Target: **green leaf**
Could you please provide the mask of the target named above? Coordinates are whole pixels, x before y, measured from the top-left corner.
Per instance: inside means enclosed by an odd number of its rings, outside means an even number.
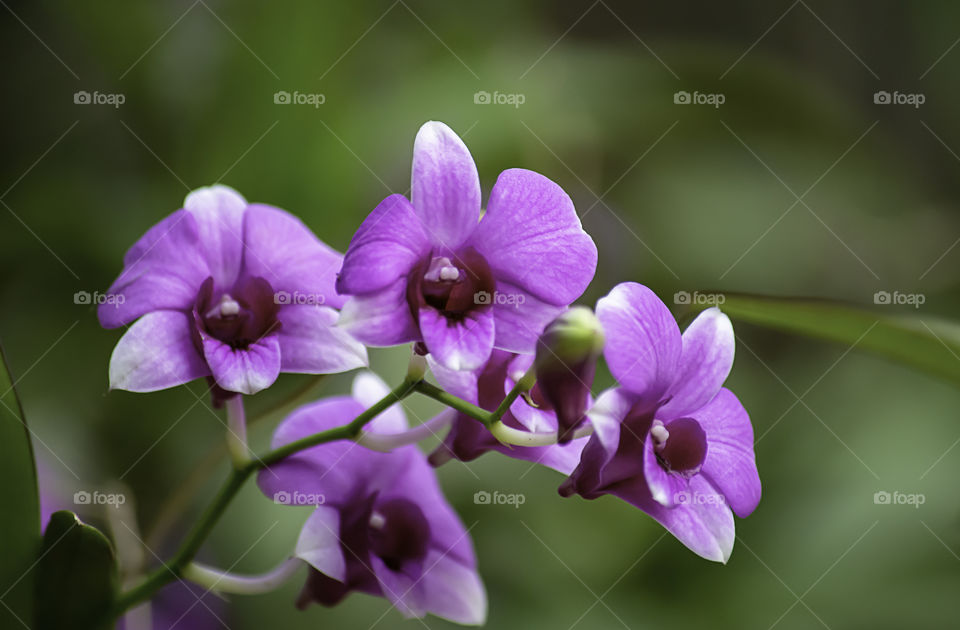
[[[81,630],[106,630],[111,624],[105,621],[116,592],[118,581],[113,549],[107,538],[97,529],[84,523],[71,511],[60,511],[53,514],[45,531],[37,580],[36,630],[60,630],[66,628]]]
[[[23,412],[1,348],[0,349],[0,477],[4,484],[2,517],[0,515],[0,540],[3,546],[0,560],[0,628],[32,627],[33,613],[34,573],[33,568],[40,546],[40,520],[36,473],[32,448]]]
[[[946,379],[956,385],[960,385],[960,323],[944,319],[895,311],[890,305],[872,308],[834,301],[802,298],[785,298],[733,293],[697,293],[700,304],[692,308],[698,311],[714,304],[733,319],[783,331],[836,342],[875,354]]]

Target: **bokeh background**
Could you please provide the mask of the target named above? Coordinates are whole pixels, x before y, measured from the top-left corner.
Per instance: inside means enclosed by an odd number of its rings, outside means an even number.
[[[230,3],[220,0],[88,3],[3,1],[0,13],[3,87],[0,163],[0,331],[32,429],[46,492],[130,544],[129,525],[145,542],[148,563],[168,554],[225,474],[222,416],[209,410],[202,383],[148,395],[107,391],[107,364],[119,332],[99,329],[93,306],[75,303],[74,293],[104,291],[120,270],[123,253],[148,227],[179,207],[188,190],[219,181],[297,214],[327,242],[343,251],[362,218],[388,193],[408,191],[412,140],[423,121],[441,119],[462,135],[476,159],[485,193],[504,168],[520,166],[542,172],[568,190],[601,252],[596,280],[581,301],[590,305],[620,280],[643,281],[672,305],[674,292],[713,289],[830,297],[870,304],[876,291],[923,294],[922,316],[954,316],[958,313],[960,98],[960,7],[951,2],[675,2],[325,2]],[[726,567],[698,559],[642,513],[612,498],[561,500],[558,475],[495,455],[439,469],[442,485],[472,531],[489,594],[491,628],[956,628],[960,582],[959,393],[953,386],[847,348],[738,325],[738,357],[729,383],[753,416],[764,498],[754,515],[738,522],[738,542]],[[301,576],[277,593],[233,598],[217,610],[213,628],[446,628],[443,620],[405,621],[382,600],[356,594],[337,609],[294,610]],[[307,512],[273,505],[250,484],[231,508],[203,551],[203,560],[235,571],[264,572],[290,550]],[[252,441],[263,448],[290,397],[306,390],[300,401],[346,390],[350,375],[322,379],[283,375],[276,387],[250,401]],[[73,491],[112,488],[125,493],[128,510],[73,507]],[[389,382],[401,378],[406,349],[374,351],[373,365]],[[477,490],[524,494],[521,508],[473,504]],[[923,494],[921,507],[875,504],[877,491]],[[77,91],[123,96],[123,105],[74,103]],[[322,105],[274,103],[278,91],[324,96]],[[723,105],[674,103],[678,91],[723,96]],[[427,419],[437,408],[413,399],[410,418]],[[921,105],[874,102],[878,91],[917,102]],[[475,103],[477,92],[523,104]]]

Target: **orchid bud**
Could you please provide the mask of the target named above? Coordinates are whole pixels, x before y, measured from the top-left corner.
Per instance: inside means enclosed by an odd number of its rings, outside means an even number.
[[[534,364],[540,396],[555,410],[558,423],[558,443],[567,443],[572,439],[573,433],[582,420],[588,405],[597,361],[603,350],[604,336],[599,320],[589,308],[575,305],[548,324],[538,340]]]

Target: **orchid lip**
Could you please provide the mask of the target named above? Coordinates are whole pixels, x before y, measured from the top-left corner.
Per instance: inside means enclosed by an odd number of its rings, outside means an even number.
[[[666,424],[660,420],[654,420],[649,431],[651,437],[654,443],[654,450],[660,464],[669,472],[675,473],[688,478],[699,473],[705,459],[707,451],[707,442],[705,433],[699,423],[694,418],[678,418]]]
[[[279,307],[274,298],[274,291],[268,281],[259,277],[243,278],[227,291],[215,296],[213,278],[209,277],[202,285],[199,291],[194,308],[194,318],[197,328],[194,342],[199,344],[201,336],[208,335],[238,349],[244,349],[277,329],[279,325],[277,314]]]
[[[410,274],[407,290],[407,302],[415,318],[422,307],[431,307],[442,313],[447,319],[459,321],[472,311],[490,307],[489,303],[476,299],[478,295],[494,293],[495,287],[495,280],[489,265],[484,257],[471,246],[458,252],[432,252],[413,268]]]
[[[368,536],[371,551],[393,570],[399,570],[405,562],[421,560],[426,554],[430,539],[430,527],[429,522],[420,507],[411,501],[403,498],[394,498],[375,505],[368,520]]]

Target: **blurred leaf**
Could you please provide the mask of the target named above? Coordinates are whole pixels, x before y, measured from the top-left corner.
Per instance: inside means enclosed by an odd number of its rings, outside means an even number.
[[[36,472],[31,444],[22,409],[7,366],[5,356],[0,348],[0,437],[0,476],[4,481],[4,512],[0,522],[0,538],[5,548],[0,557],[0,598],[6,606],[0,607],[0,627],[19,627],[17,620],[30,627],[33,616],[33,567],[40,545],[40,522]]]
[[[733,293],[713,293],[718,299],[701,301],[719,304],[722,311],[734,319],[787,332],[836,342],[879,355],[948,380],[960,386],[960,323],[948,320],[901,313],[889,314],[878,310],[836,301],[802,298],[785,298]],[[707,304],[693,306],[694,310],[702,310]]]
[[[38,571],[37,586],[36,630],[60,630],[64,628],[89,629],[106,629],[110,624],[101,625],[114,597],[117,581],[116,565],[111,544],[99,530],[83,522],[71,511],[59,511],[52,516],[45,532]]]

